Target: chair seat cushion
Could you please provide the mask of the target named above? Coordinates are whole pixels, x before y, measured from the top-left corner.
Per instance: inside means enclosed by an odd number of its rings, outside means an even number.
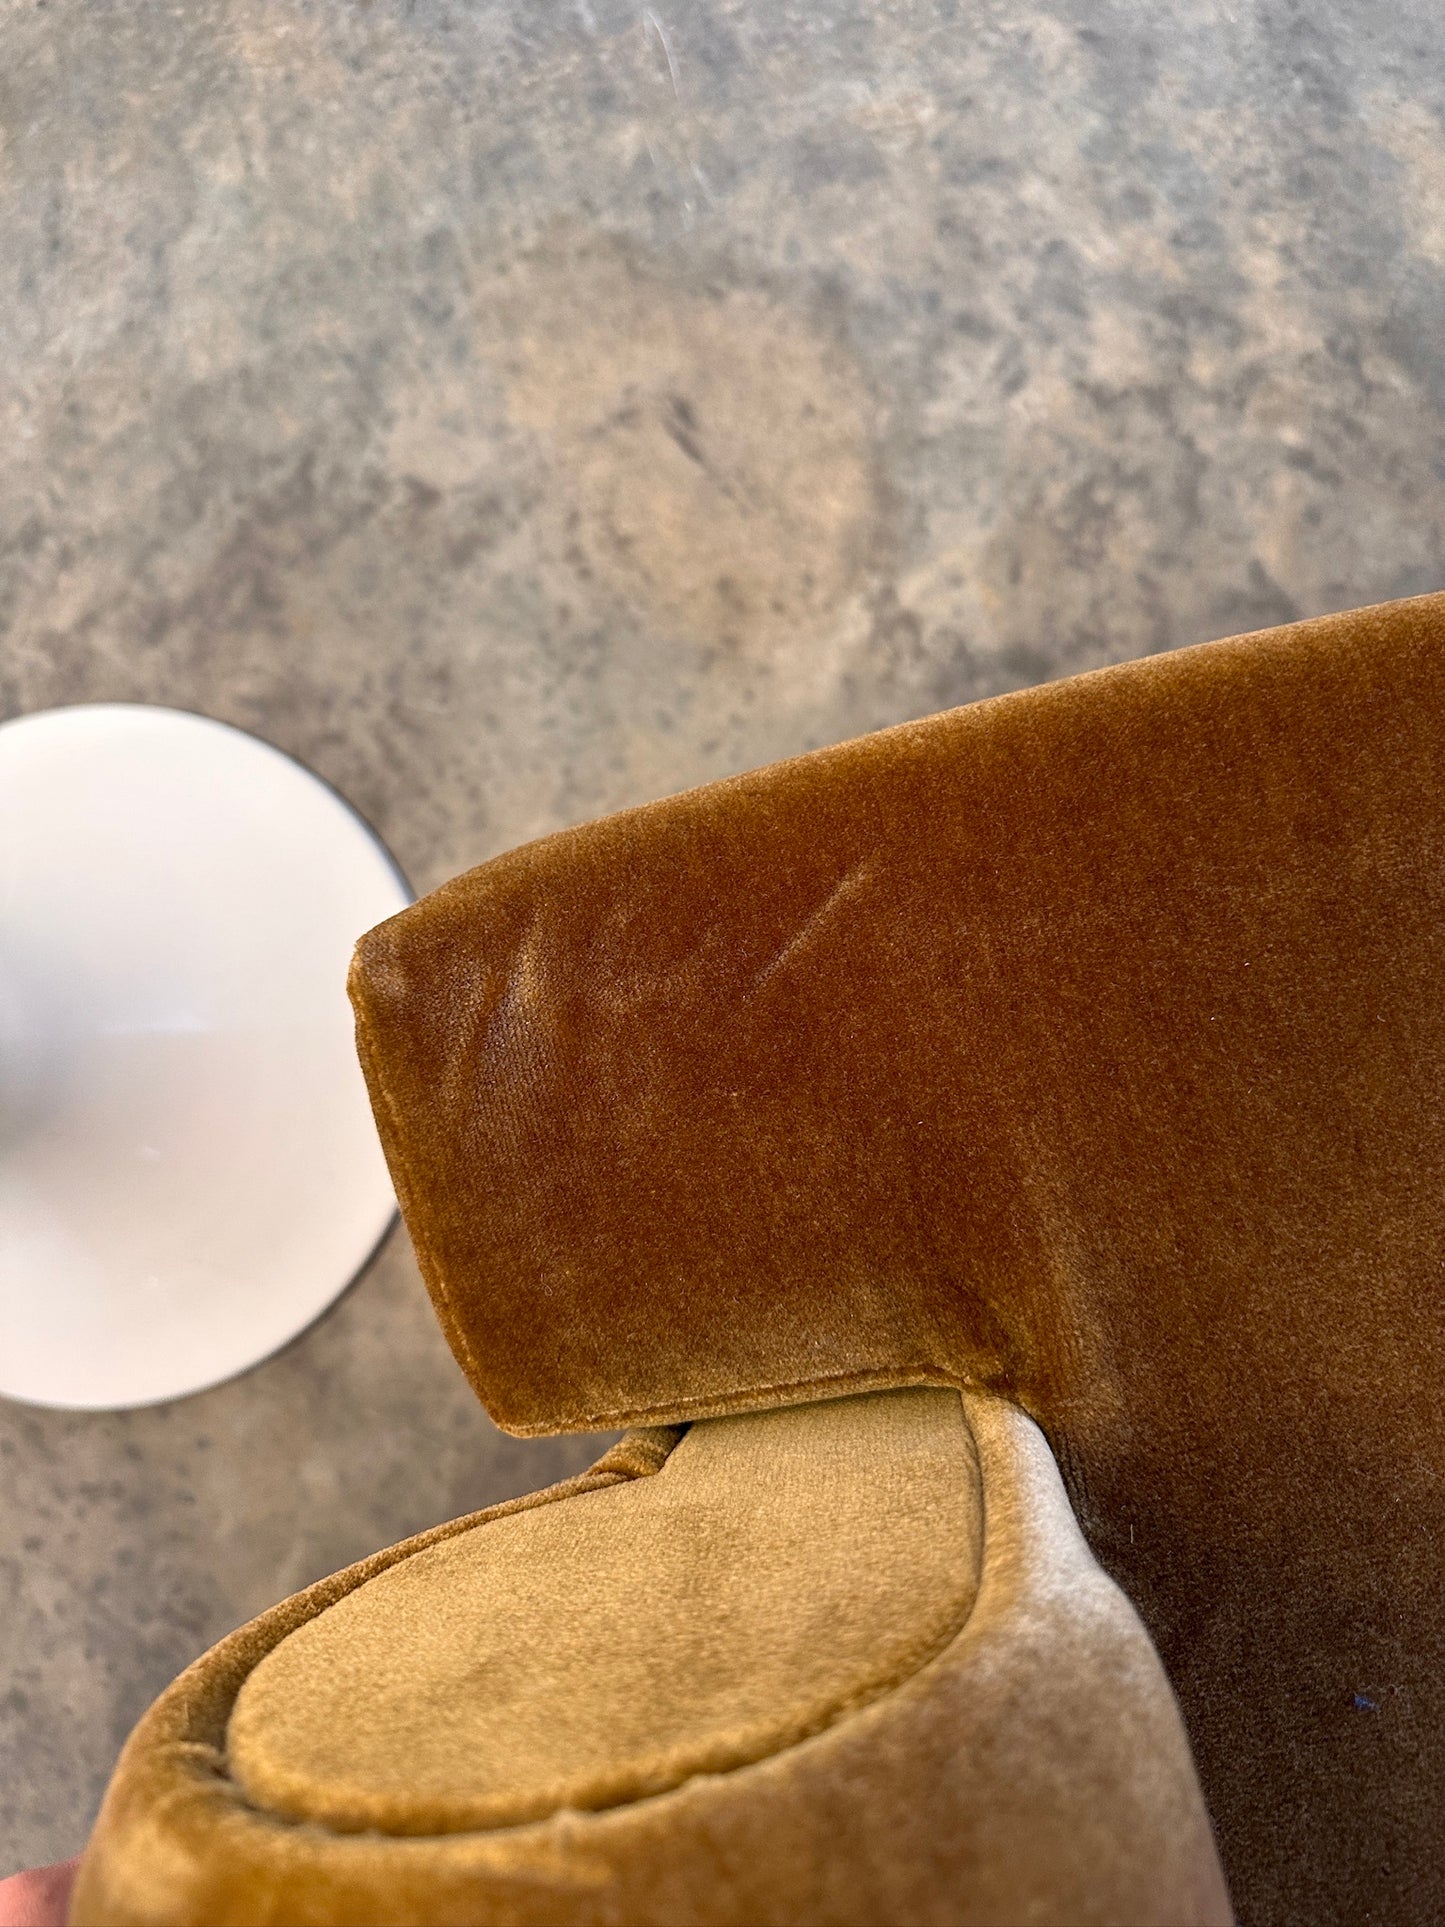
[[[568,1503],[528,1509],[451,1537],[392,1567],[289,1636],[248,1677],[229,1720],[230,1771],[255,1806],[337,1828],[423,1834],[515,1826],[568,1807],[589,1810],[621,1804],[774,1754],[899,1685],[954,1638],[974,1601],[981,1550],[980,1498],[974,1448],[957,1395],[920,1390],[725,1419],[689,1429],[655,1477],[619,1483]]]

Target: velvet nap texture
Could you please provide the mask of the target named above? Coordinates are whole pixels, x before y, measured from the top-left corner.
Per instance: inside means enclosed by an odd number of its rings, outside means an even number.
[[[678,1420],[886,1385],[943,1381],[1004,1394],[1035,1416],[1054,1448],[1089,1543],[1142,1612],[1180,1697],[1238,1909],[1247,1921],[1424,1921],[1445,1915],[1445,1306],[1445,597],[1389,605],[1137,662],[908,725],[541,841],[459,878],[363,940],[352,977],[363,1059],[408,1225],[452,1346],[493,1416],[517,1432]]]
[[[585,1479],[423,1536],[316,1586],[223,1641],[162,1696],[127,1743],[82,1867],[71,1915],[76,1927],[310,1927],[407,1922],[413,1927],[1088,1927],[1225,1927],[1229,1905],[1175,1701],[1136,1614],[1086,1551],[1043,1437],[1017,1409],[971,1393],[888,1392],[780,1413],[706,1422],[686,1434],[631,1438]],[[529,1597],[535,1654],[516,1719],[484,1732],[485,1654],[517,1659],[506,1627],[493,1643],[483,1616],[491,1603]],[[615,1716],[607,1786],[578,1787],[578,1761],[531,1720],[552,1694],[547,1665],[591,1639],[568,1685],[582,1747]],[[529,1817],[496,1804],[477,1740],[510,1750],[509,1786],[570,1801]],[[840,1665],[825,1657],[809,1575],[842,1614]],[[429,1695],[448,1670],[463,1717]],[[570,1582],[588,1599],[582,1616],[557,1607]],[[671,1692],[688,1652],[705,1677]],[[770,1663],[791,1650],[802,1670],[792,1681]],[[650,1644],[658,1669],[636,1677],[632,1661]],[[482,1809],[457,1804],[481,1777]]]
[[[982,1513],[973,1444],[956,1394],[922,1388],[723,1419],[690,1428],[656,1476],[620,1484],[581,1503],[534,1507],[441,1542],[375,1579],[285,1640],[249,1677],[228,1722],[230,1772],[255,1806],[337,1828],[428,1834],[516,1826],[568,1807],[590,1810],[622,1804],[777,1753],[911,1676],[958,1633],[978,1589]]]

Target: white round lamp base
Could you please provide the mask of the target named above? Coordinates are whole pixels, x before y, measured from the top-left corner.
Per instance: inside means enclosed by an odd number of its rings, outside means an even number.
[[[33,714],[0,726],[0,1395],[53,1407],[116,1408],[178,1398],[256,1364],[305,1328],[356,1277],[396,1209],[355,1053],[345,981],[354,940],[411,901],[398,870],[372,831],[333,790],[281,752],[234,728],[175,709],[97,704]]]

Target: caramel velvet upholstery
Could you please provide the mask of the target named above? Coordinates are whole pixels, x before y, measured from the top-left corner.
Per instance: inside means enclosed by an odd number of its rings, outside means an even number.
[[[881,1386],[945,1382],[1005,1395],[1035,1417],[1054,1448],[1088,1541],[1140,1610],[1179,1694],[1239,1911],[1248,1921],[1423,1920],[1445,1916],[1445,1406],[1445,917],[1445,598],[1424,598],[1132,663],[888,731],[541,841],[461,877],[364,939],[352,977],[363,1057],[407,1221],[450,1342],[492,1415],[517,1432],[682,1420]]]
[[[370,1921],[424,1927],[725,1927],[1224,1927],[1229,1904],[1175,1702],[1139,1619],[1086,1551],[1043,1437],[1017,1409],[978,1395],[932,1390],[879,1394],[629,1440],[586,1479],[410,1541],[279,1606],[199,1660],[155,1705],[127,1744],[83,1864],[71,1916],[78,1927],[319,1927]],[[562,1696],[568,1731],[546,1731]]]
[[[229,1770],[257,1807],[341,1829],[426,1834],[511,1827],[561,1810],[612,1807],[777,1753],[911,1676],[958,1634],[977,1593],[982,1532],[977,1466],[957,1394],[923,1388],[718,1420],[691,1428],[656,1476],[595,1493],[587,1503],[537,1506],[448,1539],[402,1562],[288,1637],[246,1680],[227,1726]]]

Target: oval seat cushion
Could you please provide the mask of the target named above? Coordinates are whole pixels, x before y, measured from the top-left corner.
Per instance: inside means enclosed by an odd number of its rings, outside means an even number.
[[[521,1824],[564,1808],[600,1808],[665,1790],[700,1772],[724,1772],[790,1745],[895,1686],[941,1650],[966,1618],[978,1584],[981,1533],[977,1462],[957,1393],[916,1390],[720,1420],[688,1431],[657,1474],[475,1527],[391,1568],[294,1632],[259,1664],[241,1691],[227,1734],[232,1773],[258,1807],[339,1828],[425,1834]]]

